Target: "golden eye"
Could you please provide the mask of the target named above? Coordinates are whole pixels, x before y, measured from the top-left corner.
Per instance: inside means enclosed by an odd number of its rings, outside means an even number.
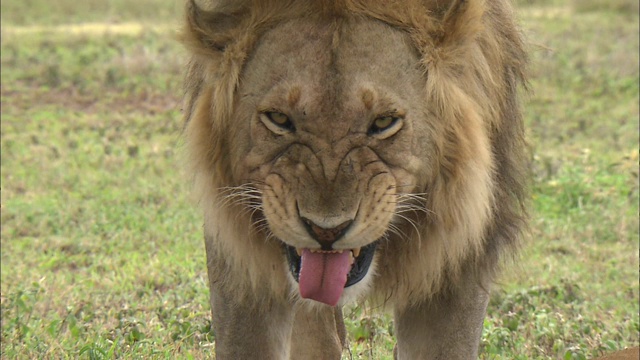
[[[399,129],[400,127],[395,125],[400,125],[400,118],[395,116],[387,115],[385,116],[381,116],[375,119],[372,124],[368,132],[370,136],[371,135],[380,135],[388,130],[395,128]],[[393,133],[387,135],[393,135],[394,131]]]
[[[271,121],[277,125],[285,127],[287,127],[287,124],[291,122],[290,121],[288,117],[284,114],[279,112],[267,112],[266,115]]]
[[[288,116],[283,113],[276,111],[263,111],[260,117],[262,122],[268,129],[277,134],[281,135],[292,132],[296,130],[294,125],[291,121]]]
[[[377,118],[374,122],[374,124],[375,128],[379,130],[383,130],[391,126],[396,120],[396,119],[390,116],[385,116],[383,117]]]

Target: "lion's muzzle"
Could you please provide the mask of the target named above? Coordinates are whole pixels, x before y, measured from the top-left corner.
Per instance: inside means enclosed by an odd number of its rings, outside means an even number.
[[[344,289],[357,283],[365,277],[373,259],[377,243],[375,242],[358,249],[346,250],[334,250],[330,251],[305,249],[299,250],[285,244],[290,271],[299,284],[300,295],[304,298],[312,299],[333,306],[337,305]]]

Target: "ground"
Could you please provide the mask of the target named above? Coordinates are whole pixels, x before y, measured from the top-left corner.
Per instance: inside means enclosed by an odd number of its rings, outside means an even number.
[[[1,358],[208,358],[213,354],[201,220],[189,193],[189,176],[181,171],[180,85],[186,53],[174,39],[182,7],[172,2],[159,6],[148,0],[131,7],[127,1],[47,2],[40,0],[28,3],[2,2],[1,83]],[[529,1],[518,2],[518,16],[531,46],[530,90],[523,101],[533,163],[530,234],[518,260],[508,264],[493,293],[481,343],[483,359],[584,359],[638,344],[639,322],[638,152],[639,80],[638,3],[633,1]],[[346,309],[350,343],[345,359],[390,359],[393,343],[391,318],[365,306]]]

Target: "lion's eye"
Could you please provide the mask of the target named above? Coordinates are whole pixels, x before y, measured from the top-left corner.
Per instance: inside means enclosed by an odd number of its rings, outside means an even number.
[[[276,124],[284,127],[291,123],[290,122],[289,118],[285,115],[281,113],[277,112],[268,112],[266,114],[269,119]]]
[[[385,116],[376,119],[373,124],[373,129],[380,131],[384,130],[390,127],[396,120],[396,118],[389,116]]]
[[[269,129],[275,133],[279,134],[283,134],[295,131],[295,127],[291,121],[288,116],[280,112],[274,111],[266,111],[261,114],[261,119],[265,125]]]
[[[381,116],[375,119],[372,124],[367,133],[372,136],[376,136],[382,138],[386,138],[394,134],[399,130],[402,125],[402,122],[400,117],[389,115],[384,115],[386,116]]]

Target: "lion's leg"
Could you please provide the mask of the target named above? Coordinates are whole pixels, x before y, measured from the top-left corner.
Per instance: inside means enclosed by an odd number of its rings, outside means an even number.
[[[343,316],[342,307],[335,307],[334,311],[334,315],[337,331],[338,337],[340,341],[341,346],[341,350],[347,347],[346,338],[347,332],[346,334],[346,329]]]
[[[239,291],[240,287],[232,285],[241,283],[243,279],[234,279],[232,271],[227,271],[228,267],[223,256],[219,256],[212,239],[208,236],[205,243],[207,251],[207,263],[209,275],[210,298],[217,360],[257,359],[280,360],[288,359],[291,332],[294,313],[290,303],[267,298],[264,296],[258,297],[254,294]]]
[[[405,309],[396,311],[395,318],[397,341],[396,355],[398,360],[413,359],[477,359],[478,348],[483,326],[483,322],[489,298],[488,292],[471,279],[467,279],[463,285],[452,291],[445,296],[441,296],[417,306],[411,306]]]
[[[345,339],[346,333],[342,316],[342,312],[339,307],[333,308],[327,306],[320,308],[313,308],[305,306],[300,306],[296,314],[293,328],[291,346],[291,359],[322,359],[333,360],[340,359]]]
[[[268,359],[273,360],[288,359],[289,343],[293,313],[290,309],[285,306],[272,304],[268,307],[263,307],[257,304],[249,304],[226,296],[218,289],[211,289],[211,300],[216,351],[216,359],[220,360],[231,359]]]

